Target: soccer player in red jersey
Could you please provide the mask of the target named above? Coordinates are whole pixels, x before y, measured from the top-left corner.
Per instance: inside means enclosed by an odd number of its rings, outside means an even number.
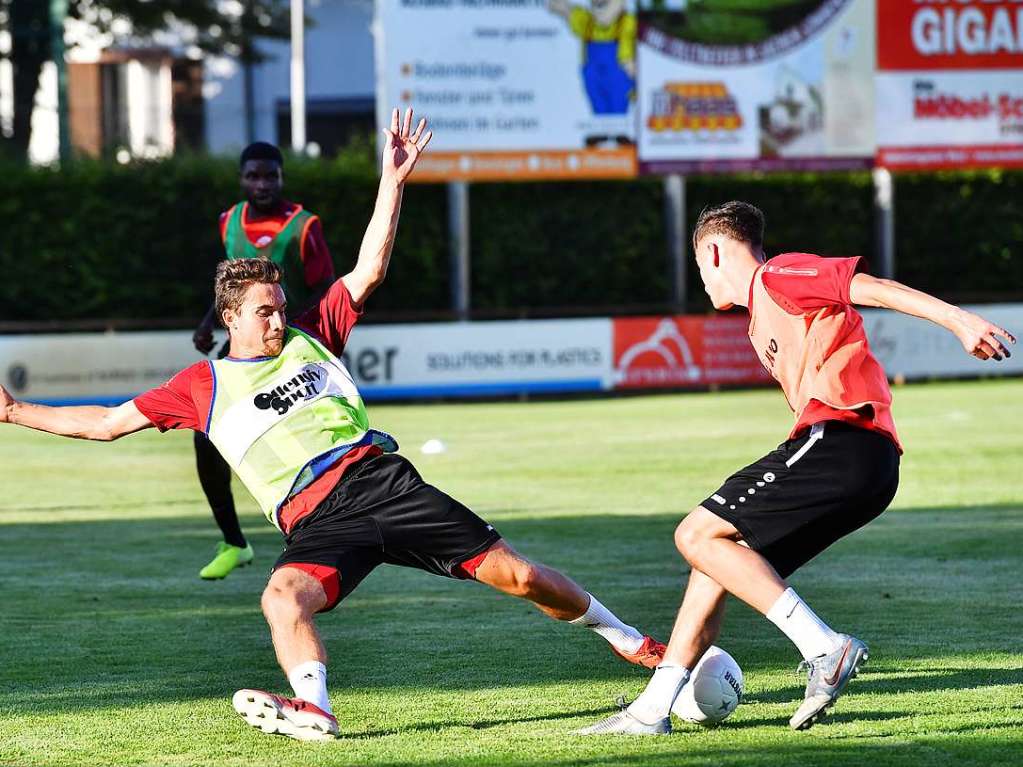
[[[245,199],[219,215],[219,231],[227,259],[265,257],[279,265],[283,272],[282,287],[291,310],[296,316],[315,304],[334,281],[334,266],[324,238],[319,218],[301,205],[283,199],[283,156],[275,145],[257,141],[245,148],[240,157],[240,185]],[[197,471],[200,483],[223,537],[215,556],[199,573],[202,579],[222,579],[237,567],[251,564],[254,554],[241,529],[232,495],[230,467],[202,431],[196,431],[194,437]],[[211,306],[193,336],[194,346],[205,355],[214,348],[213,331],[215,308]],[[220,349],[219,360],[228,354],[228,342]]]
[[[147,428],[187,428],[205,432],[246,485],[270,521],[284,533],[286,543],[261,600],[279,662],[296,694],[294,699],[248,688],[237,692],[232,703],[245,720],[261,730],[305,740],[329,740],[339,733],[326,690],[326,652],[314,624],[314,614],[334,609],[380,563],[401,565],[456,579],[472,579],[531,602],[548,616],[594,631],[627,661],[653,668],[661,659],[665,646],[624,623],[586,591],[558,571],[520,556],[492,527],[459,502],[424,481],[408,461],[395,453],[395,439],[370,427],[362,399],[340,356],[366,299],[384,279],[394,241],[404,184],[431,137],[422,119],[413,133],[411,109],[400,124],[395,109],[385,148],[377,202],[354,269],[334,283],[321,300],[289,326],[285,319],[286,299],[280,285],[281,269],[268,259],[238,259],[220,263],[215,287],[217,314],[230,332],[230,354],[221,360],[197,362],[165,384],[117,407],[48,407],[17,402],[0,385],[0,420],[60,435],[106,441]]]
[[[736,473],[681,521],[674,536],[677,548],[691,566],[689,582],[666,653],[644,692],[628,707],[582,732],[586,733],[662,734],[670,731],[670,710],[692,669],[720,631],[726,592],[737,596],[776,624],[798,648],[809,675],[804,700],[789,722],[795,730],[810,727],[838,697],[867,655],[867,646],[858,638],[833,631],[783,580],[830,545],[883,513],[896,493],[901,447],[891,413],[891,395],[884,371],[871,352],[856,305],[886,308],[933,321],[956,335],[966,352],[982,360],[1000,360],[1011,355],[999,337],[1015,344],[1013,336],[983,318],[899,283],[864,274],[861,258],[829,258],[791,252],[766,260],[762,247],[764,219],[760,210],[745,202],[732,202],[701,212],[693,236],[699,272],[715,309],[745,306],[750,312],[749,336],[763,364],[778,381],[797,420],[786,441],[766,456]]]

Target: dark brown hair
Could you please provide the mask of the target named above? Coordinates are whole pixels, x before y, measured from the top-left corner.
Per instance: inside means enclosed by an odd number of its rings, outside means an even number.
[[[693,249],[703,237],[714,234],[722,234],[737,241],[745,243],[755,248],[762,248],[765,219],[763,212],[754,205],[739,201],[730,201],[718,206],[703,208],[697,220],[693,234]]]
[[[240,308],[246,292],[250,285],[258,283],[265,284],[279,284],[281,280],[281,270],[276,264],[264,258],[243,258],[222,261],[218,264],[215,280],[215,307],[218,320],[223,324],[223,313],[227,309],[237,312]]]

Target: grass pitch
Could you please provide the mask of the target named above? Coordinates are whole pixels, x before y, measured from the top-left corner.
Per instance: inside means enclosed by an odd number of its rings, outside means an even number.
[[[211,554],[217,536],[195,480],[190,435],[147,432],[110,445],[80,443],[0,426],[0,765],[273,765],[792,765],[1017,765],[1023,763],[1023,629],[1020,542],[1023,538],[1023,381],[918,385],[897,389],[895,414],[907,450],[900,493],[890,511],[798,572],[792,583],[836,629],[854,631],[871,645],[871,662],[824,724],[802,734],[789,731],[786,721],[803,694],[796,651],[775,628],[741,604],[731,604],[721,641],[746,672],[746,701],[725,725],[710,731],[682,724],[670,738],[579,738],[570,733],[608,712],[616,694],[636,695],[647,673],[622,663],[591,633],[547,620],[527,605],[480,587],[387,566],[376,571],[339,609],[319,619],[331,657],[329,687],[344,737],[332,744],[303,744],[251,730],[232,711],[229,697],[240,686],[290,692],[275,663],[257,599],[281,542],[239,487],[237,491],[258,563],[221,582],[203,583],[195,575]],[[425,476],[487,517],[519,549],[572,575],[625,619],[665,638],[679,601],[686,573],[671,543],[677,519],[733,470],[759,457],[783,439],[791,420],[778,391],[761,391],[562,402],[370,407],[375,425],[393,432]],[[417,446],[436,436],[450,447],[442,456],[420,456]]]

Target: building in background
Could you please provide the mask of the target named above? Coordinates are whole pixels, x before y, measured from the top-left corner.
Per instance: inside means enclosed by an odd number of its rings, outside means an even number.
[[[68,126],[73,150],[91,156],[109,155],[121,159],[161,157],[183,150],[206,150],[215,154],[232,153],[254,140],[266,140],[286,146],[290,143],[290,50],[288,40],[260,39],[255,45],[263,61],[249,65],[228,56],[205,56],[187,41],[187,31],[169,29],[149,45],[132,38],[130,46],[105,38],[74,22],[68,22],[66,37],[70,46],[68,57]],[[306,0],[306,41],[307,143],[311,151],[331,155],[357,135],[372,136],[375,130],[375,76],[372,32],[373,0]],[[50,62],[43,66],[32,119],[30,161],[42,164],[55,162],[59,156],[56,67]],[[0,62],[0,128],[12,115],[10,62]],[[0,38],[0,48],[10,43]]]
[[[165,156],[180,148],[201,149],[204,144],[204,106],[202,92],[203,63],[175,55],[169,48],[108,49],[89,60],[73,60],[68,63],[68,116],[71,144],[76,152],[96,156],[107,154],[146,158]]]
[[[306,15],[310,22],[306,29],[307,142],[325,154],[331,154],[354,134],[372,135],[375,130],[375,76],[373,39],[371,32],[374,10],[373,0],[306,0]],[[204,90],[206,109],[206,147],[212,153],[227,153],[238,149],[253,140],[266,140],[286,146],[290,143],[290,75],[289,42],[284,40],[265,40],[258,43],[258,51],[267,58],[264,62],[248,67],[229,57],[210,57],[205,61]]]

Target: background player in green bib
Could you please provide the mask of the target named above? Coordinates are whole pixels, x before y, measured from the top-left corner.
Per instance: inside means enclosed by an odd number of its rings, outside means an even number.
[[[266,257],[282,269],[282,285],[291,311],[296,315],[315,304],[334,280],[334,266],[324,239],[318,217],[298,204],[283,199],[283,158],[277,146],[257,141],[245,148],[240,157],[240,185],[245,199],[220,215],[219,229],[227,260]],[[199,430],[195,434],[196,466],[202,488],[223,536],[214,559],[199,572],[203,579],[221,579],[238,567],[253,562],[253,551],[242,533],[231,490],[231,469],[205,435]],[[212,305],[193,336],[195,347],[206,355],[214,348],[213,333],[215,311]],[[218,357],[223,358],[228,352],[229,342],[223,345]]]
[[[269,520],[284,533],[286,545],[263,594],[262,604],[279,662],[297,697],[291,698],[245,688],[234,694],[233,705],[246,721],[263,731],[304,740],[330,740],[339,733],[326,688],[326,653],[313,620],[315,614],[333,609],[379,564],[401,565],[452,578],[477,581],[531,602],[548,616],[598,633],[624,660],[651,668],[660,663],[665,646],[624,623],[585,590],[558,571],[520,556],[492,527],[459,502],[424,481],[409,461],[396,454],[395,439],[371,428],[362,399],[340,356],[349,334],[361,314],[364,301],[384,279],[394,241],[404,183],[431,137],[422,120],[413,133],[411,109],[400,126],[396,109],[386,139],[378,199],[354,269],[335,282],[317,305],[288,325],[280,269],[267,259],[237,259],[219,264],[215,292],[218,317],[230,331],[230,354],[221,360],[196,362],[163,385],[117,407],[48,407],[17,402],[0,385],[0,420],[61,435],[106,441],[150,427],[195,429],[205,431],[246,485]]]

